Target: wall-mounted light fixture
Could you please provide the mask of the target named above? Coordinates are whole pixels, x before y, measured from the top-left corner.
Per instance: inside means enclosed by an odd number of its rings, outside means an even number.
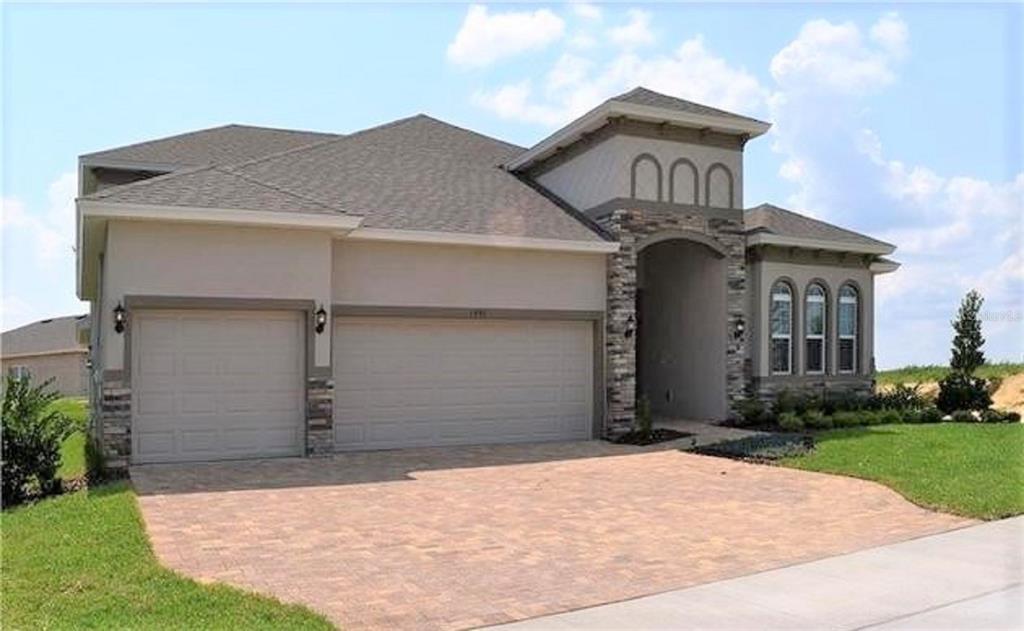
[[[327,313],[322,304],[321,304],[314,314],[315,331],[318,335],[323,332],[327,322]]]
[[[629,339],[632,338],[635,332],[635,323],[636,323],[634,315],[630,314],[627,319],[625,325],[624,334],[625,338]]]
[[[745,327],[744,321],[740,320],[735,323],[734,328],[734,339],[738,341],[743,338]]]
[[[119,302],[113,311],[115,332],[120,333],[124,332],[126,321],[126,310]]]

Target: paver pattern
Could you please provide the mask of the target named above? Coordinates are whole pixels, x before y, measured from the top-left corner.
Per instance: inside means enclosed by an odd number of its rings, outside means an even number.
[[[459,629],[500,623],[636,597],[880,545],[962,526],[971,521],[918,508],[882,486],[859,480],[699,456],[674,450],[618,446],[595,442],[431,449],[349,454],[317,459],[285,459],[197,465],[155,465],[133,468],[132,476],[155,552],[164,564],[200,580],[224,582],[304,604],[324,613],[345,629]]]

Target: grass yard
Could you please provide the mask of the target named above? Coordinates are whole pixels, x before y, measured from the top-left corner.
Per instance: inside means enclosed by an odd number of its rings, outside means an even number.
[[[3,535],[2,558],[2,600],[0,614],[5,629],[135,628],[276,629],[331,629],[330,622],[309,610],[220,585],[204,585],[188,580],[160,566],[151,552],[134,496],[127,484],[119,483],[81,491],[3,512],[0,519]]]
[[[947,375],[950,367],[937,365],[921,366],[912,365],[893,370],[879,371],[876,376],[877,381],[879,385],[891,385],[897,383],[914,383],[937,382]],[[978,369],[977,376],[987,379],[997,378],[1004,378],[1015,374],[1024,373],[1024,363],[1003,362],[987,364]]]
[[[61,450],[62,460],[58,475],[62,479],[68,480],[82,477],[86,472],[85,449],[85,436],[84,431],[80,430],[68,437],[62,445]],[[73,419],[84,430],[88,417],[88,400],[83,398],[64,398],[53,402],[52,407],[63,412]]]
[[[941,511],[982,519],[996,519],[1024,513],[1024,425],[942,423],[925,425],[893,425],[833,430],[817,434],[817,446],[814,452],[782,461],[782,465],[800,469],[845,475],[877,481],[897,491],[914,503]]]

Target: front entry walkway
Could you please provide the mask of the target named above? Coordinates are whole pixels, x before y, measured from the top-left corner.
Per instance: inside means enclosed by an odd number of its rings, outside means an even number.
[[[864,481],[694,455],[673,449],[646,449],[587,442],[354,453],[323,459],[287,459],[201,465],[153,465],[133,468],[132,475],[152,543],[163,564],[204,581],[221,581],[311,606],[345,628],[456,629],[508,622],[672,590],[903,540],[966,525],[969,521],[920,509],[884,487]]]

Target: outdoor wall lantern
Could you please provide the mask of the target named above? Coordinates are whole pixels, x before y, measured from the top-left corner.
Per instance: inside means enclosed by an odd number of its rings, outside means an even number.
[[[323,332],[327,322],[327,313],[322,304],[320,306],[314,314],[315,330],[318,335]]]
[[[737,321],[734,328],[734,339],[738,341],[742,338],[745,330],[745,325],[743,321]]]
[[[624,335],[626,339],[632,338],[635,332],[635,319],[632,313],[627,318],[625,325]]]
[[[119,301],[119,303],[113,310],[115,332],[120,333],[124,331],[126,320],[126,311]]]

